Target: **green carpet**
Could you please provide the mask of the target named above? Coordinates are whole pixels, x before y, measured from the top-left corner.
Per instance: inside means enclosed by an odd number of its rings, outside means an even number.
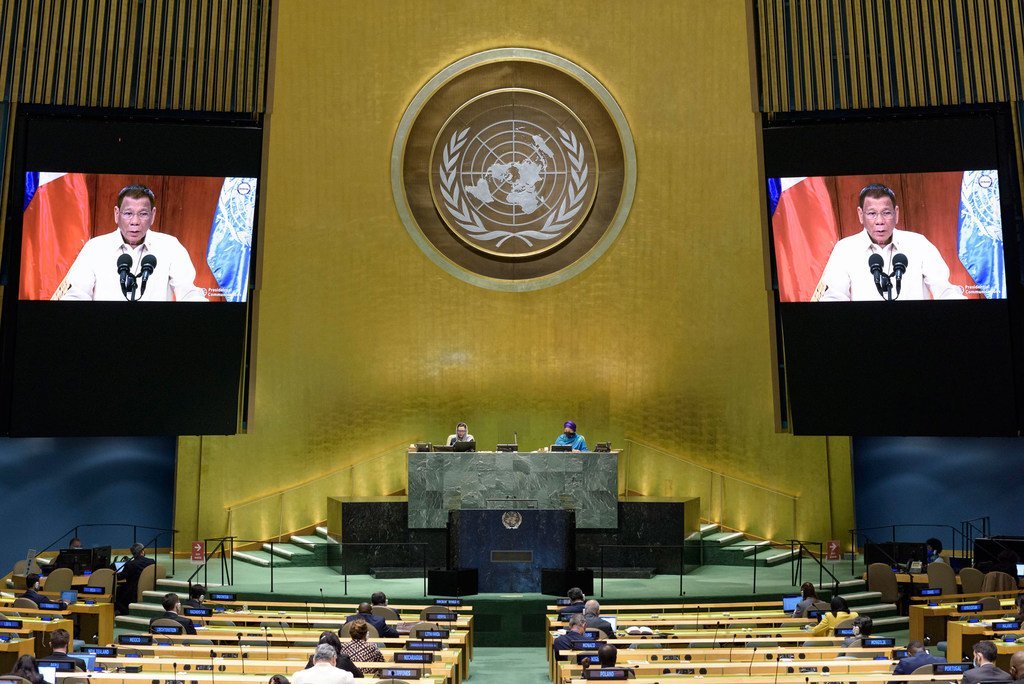
[[[475,684],[508,684],[512,682],[516,684],[551,684],[548,676],[546,656],[544,648],[524,648],[520,647],[504,648],[492,648],[476,648],[470,670],[470,680]]]

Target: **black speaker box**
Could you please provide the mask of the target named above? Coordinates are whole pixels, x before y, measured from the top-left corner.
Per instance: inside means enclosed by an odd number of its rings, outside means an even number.
[[[592,570],[582,569],[576,570],[554,569],[541,569],[541,593],[546,595],[565,596],[569,588],[578,587],[587,595],[593,594],[594,579]]]
[[[478,570],[473,568],[453,570],[428,570],[428,593],[437,596],[446,596],[457,597],[478,594]]]

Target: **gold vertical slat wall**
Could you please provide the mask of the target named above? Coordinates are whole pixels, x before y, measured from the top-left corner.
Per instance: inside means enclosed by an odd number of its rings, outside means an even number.
[[[4,102],[76,106],[256,114],[264,112],[271,0],[0,0],[0,97]]]
[[[933,106],[1024,100],[1021,84],[1024,67],[1024,2],[1005,0],[754,0],[759,58],[760,111],[769,113],[872,108]]]

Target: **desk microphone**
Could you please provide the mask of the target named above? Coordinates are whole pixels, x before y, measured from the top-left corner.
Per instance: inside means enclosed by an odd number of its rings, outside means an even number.
[[[758,649],[758,647],[754,645],[752,654],[748,666],[748,676],[751,676],[752,670],[752,665]]]
[[[242,652],[242,646],[241,641],[243,636],[241,632],[237,633],[239,659],[242,665],[242,674],[246,673],[245,672],[245,662],[244,664],[245,657]]]
[[[270,647],[269,640],[269,628],[266,624],[263,627],[265,639],[265,656],[267,661],[269,661],[269,645]]]
[[[327,610],[324,595],[324,591],[322,587],[319,588],[319,589],[321,597],[322,606],[325,614],[327,613]]]
[[[513,444],[516,448],[516,451],[518,451],[517,431],[516,433],[514,430],[514,437]]]
[[[215,660],[216,654],[214,650],[210,650],[210,664],[211,678],[211,682],[215,682]]]

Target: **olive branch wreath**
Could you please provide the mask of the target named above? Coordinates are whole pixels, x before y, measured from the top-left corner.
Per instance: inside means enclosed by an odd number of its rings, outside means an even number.
[[[446,208],[459,226],[468,233],[471,238],[481,241],[497,240],[494,246],[498,247],[511,238],[521,239],[528,247],[533,247],[531,240],[552,240],[567,227],[582,208],[589,186],[589,166],[586,162],[584,148],[573,132],[558,128],[560,141],[568,154],[570,163],[568,191],[556,211],[551,212],[540,230],[513,231],[501,230],[488,230],[482,223],[479,215],[467,200],[463,189],[457,181],[457,166],[470,129],[468,127],[460,131],[456,130],[444,148],[439,166],[441,193]]]

